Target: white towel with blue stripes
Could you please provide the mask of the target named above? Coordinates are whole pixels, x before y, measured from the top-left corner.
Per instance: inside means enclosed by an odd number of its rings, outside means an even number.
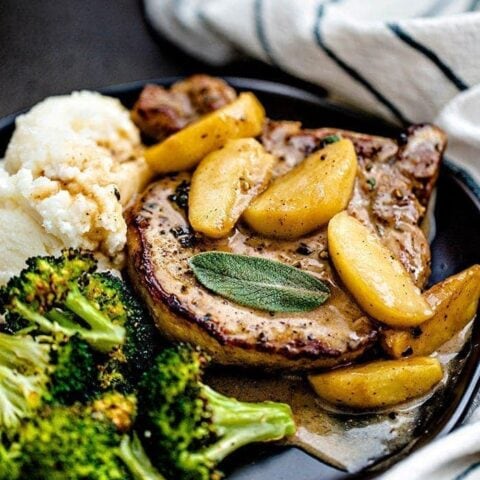
[[[480,0],[145,0],[146,14],[154,28],[192,55],[215,65],[225,64],[243,53],[276,66],[296,76],[324,87],[333,99],[399,123],[434,121],[446,130],[449,137],[448,158],[480,200]],[[473,423],[434,443],[405,460],[385,475],[381,480],[480,480],[480,408],[472,417]]]
[[[326,88],[331,98],[381,116],[391,121],[403,123],[434,121],[447,130],[449,137],[448,158],[468,173],[480,199],[480,73],[480,0],[145,0],[146,14],[154,28],[189,53],[209,63],[219,65],[227,63],[240,54],[245,54],[275,65],[291,74]]]

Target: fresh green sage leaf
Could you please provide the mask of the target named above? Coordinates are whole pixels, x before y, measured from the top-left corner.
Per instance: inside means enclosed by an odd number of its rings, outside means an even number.
[[[323,304],[329,297],[330,291],[326,283],[303,271],[279,262],[257,257],[240,255],[215,251],[198,254],[189,259],[189,263],[198,281],[206,288],[236,303],[262,310],[274,312],[299,312],[312,310]]]
[[[341,139],[339,135],[333,134],[334,135],[330,135],[323,138],[320,143],[320,148],[323,148],[328,145],[334,143],[338,142]]]

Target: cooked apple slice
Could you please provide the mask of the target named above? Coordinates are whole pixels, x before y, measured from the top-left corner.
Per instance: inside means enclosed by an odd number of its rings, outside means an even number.
[[[368,230],[364,225],[344,211],[338,214],[328,223],[328,243],[329,253],[339,275],[351,293],[366,312],[380,322],[396,327],[407,327],[416,326],[426,321],[433,315],[433,311],[402,265],[380,241],[377,236]]]
[[[171,136],[162,142],[146,149],[145,158],[153,169],[159,173],[166,173],[192,169],[196,165],[209,153],[223,146],[230,139],[257,136],[261,131],[265,117],[265,110],[253,93],[247,92],[239,95],[237,99],[225,106],[205,116]]]
[[[466,270],[435,285],[423,295],[434,310],[434,315],[420,326],[413,329],[403,330],[386,329],[382,332],[382,344],[386,352],[396,358],[407,356],[418,356],[431,354],[466,326],[469,321],[474,317],[478,307],[480,292],[480,265],[474,265]]]
[[[318,396],[332,404],[362,409],[370,409],[396,405],[427,394],[443,377],[442,367],[437,359],[428,357],[417,357],[403,360],[389,360],[377,361],[367,364],[350,367],[341,368],[328,372],[309,376],[308,379]]]
[[[275,160],[273,156],[267,153],[261,144],[252,138],[244,139],[229,140],[222,149],[212,152],[203,159],[195,171],[192,178],[189,199],[189,221],[194,229],[210,237],[219,238],[227,236],[231,231],[250,201],[263,190],[269,181]]]
[[[254,200],[244,213],[244,219],[255,230],[263,235],[280,238],[297,238],[325,224],[337,213],[346,207],[351,196],[357,169],[357,160],[352,141],[344,139],[331,144],[309,156],[299,165],[283,176],[277,178],[266,191]]]

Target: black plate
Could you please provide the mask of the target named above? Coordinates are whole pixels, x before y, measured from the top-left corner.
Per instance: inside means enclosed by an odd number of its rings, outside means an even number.
[[[464,172],[444,165],[440,174],[435,212],[436,226],[436,235],[432,243],[432,275],[429,283],[435,283],[476,263],[480,263],[480,201],[469,187],[471,180]],[[397,128],[378,119],[331,103],[310,93],[285,85],[258,80],[234,78],[226,78],[234,87],[253,91],[265,106],[270,118],[298,120],[308,127],[330,126],[393,137],[399,133]],[[374,478],[391,463],[392,459],[381,462],[371,469],[355,474],[349,474],[320,462],[296,448],[278,449],[250,449],[234,456],[234,460],[227,467],[230,471],[229,480],[311,480],[358,479]],[[469,408],[480,384],[480,327],[477,323],[473,330],[470,353],[461,374],[450,386],[442,409],[422,427],[422,434],[415,443],[407,447],[408,451],[416,449],[437,437],[444,435],[460,425],[468,415]],[[101,92],[119,98],[127,107],[131,107],[146,81],[104,88]],[[3,154],[14,128],[15,113],[0,120],[0,159]],[[176,78],[151,80],[152,83],[171,84]],[[395,460],[400,459],[405,451],[395,455]]]

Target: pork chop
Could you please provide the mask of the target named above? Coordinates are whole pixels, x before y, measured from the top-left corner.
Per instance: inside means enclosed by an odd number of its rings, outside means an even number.
[[[128,258],[130,277],[149,307],[160,330],[170,339],[190,342],[206,349],[217,363],[235,365],[301,369],[330,366],[353,359],[374,341],[376,334],[375,328],[335,277],[327,258],[326,231],[322,230],[299,241],[281,241],[266,239],[251,232],[245,226],[239,226],[228,239],[215,240],[196,234],[191,230],[184,210],[175,203],[176,192],[189,182],[191,177],[190,173],[182,173],[175,176],[166,177],[151,185],[130,211],[128,219]],[[240,306],[208,291],[196,281],[188,265],[188,259],[199,252],[219,250],[274,259],[306,270],[329,283],[332,295],[324,305],[311,312],[303,313],[271,313]]]
[[[352,361],[373,344],[377,336],[377,326],[359,307],[337,277],[329,261],[325,227],[299,240],[283,241],[264,238],[256,234],[240,223],[229,238],[218,240],[209,239],[191,230],[186,211],[188,190],[191,174],[186,172],[162,178],[147,189],[128,213],[128,268],[134,284],[146,302],[164,335],[173,340],[190,342],[205,348],[217,363],[275,369],[303,370],[328,367]],[[423,286],[429,274],[430,253],[428,243],[419,225],[422,219],[438,174],[440,161],[445,145],[445,135],[432,125],[412,125],[398,140],[327,128],[312,130],[302,129],[298,122],[267,122],[261,140],[267,150],[279,159],[275,172],[276,176],[283,174],[322,145],[327,136],[337,134],[353,140],[359,162],[357,179],[348,211],[375,232],[407,269],[418,286]],[[188,259],[199,252],[218,250],[273,259],[302,269],[329,283],[332,295],[325,304],[308,313],[271,313],[240,306],[210,292],[196,281],[188,265]]]

